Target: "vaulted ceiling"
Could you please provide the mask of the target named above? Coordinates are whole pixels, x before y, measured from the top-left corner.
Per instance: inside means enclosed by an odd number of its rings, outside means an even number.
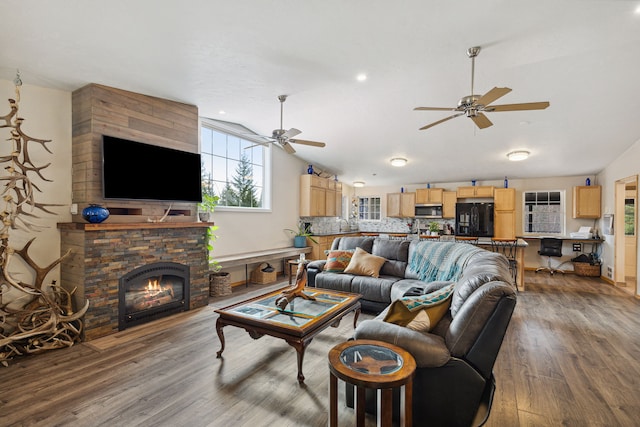
[[[460,1],[408,0],[270,0],[112,1],[76,0],[62,2],[4,0],[0,5],[0,78],[12,81],[18,68],[24,83],[71,91],[91,82],[198,105],[201,116],[238,123],[266,136],[280,125],[278,94],[290,95],[284,106],[284,128],[298,127],[302,139],[327,142],[325,149],[295,145],[298,157],[336,174],[347,184],[360,179],[370,185],[440,182],[577,175],[595,174],[640,139],[637,102],[640,91],[640,1],[612,0]],[[463,115],[426,130],[417,129],[452,114],[446,111],[413,111],[414,106],[454,107],[471,89],[471,62],[465,51],[474,45],[483,47],[475,62],[474,93],[483,94],[495,86],[514,89],[494,104],[550,101],[546,110],[486,113],[494,125],[480,130]],[[509,163],[505,153],[520,149],[531,151],[529,160]],[[406,157],[410,162],[402,170],[389,165],[391,157]],[[366,73],[366,81],[356,80],[359,73]]]

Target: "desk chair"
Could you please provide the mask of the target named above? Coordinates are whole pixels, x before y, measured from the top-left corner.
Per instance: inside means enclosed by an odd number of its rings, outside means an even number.
[[[542,238],[540,242],[540,249],[537,253],[543,256],[547,256],[547,266],[542,266],[536,269],[535,272],[544,271],[548,271],[552,276],[556,271],[564,274],[564,270],[553,268],[551,265],[551,257],[562,257],[562,246],[563,242],[561,239],[551,238]]]
[[[509,269],[514,281],[515,287],[517,292],[517,260],[516,256],[517,246],[517,239],[510,239],[492,238],[491,242],[492,252],[502,253],[506,257],[509,262]]]

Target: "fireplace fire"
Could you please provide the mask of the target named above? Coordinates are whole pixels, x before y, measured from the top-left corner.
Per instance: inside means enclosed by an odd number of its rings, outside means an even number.
[[[161,262],[150,264],[137,268],[126,274],[120,279],[119,288],[119,330],[189,309],[189,266],[175,263]]]

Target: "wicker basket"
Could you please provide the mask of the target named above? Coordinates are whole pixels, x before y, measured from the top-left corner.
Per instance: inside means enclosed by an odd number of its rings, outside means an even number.
[[[593,264],[578,262],[573,262],[574,270],[576,275],[580,276],[599,277],[601,273],[600,269],[602,265],[598,264],[591,265]]]
[[[277,273],[274,268],[274,271],[268,272],[262,271],[262,269],[269,267],[269,263],[263,263],[257,266],[251,274],[251,282],[259,284],[267,284],[275,282],[277,279]]]
[[[224,296],[232,294],[232,290],[230,278],[231,278],[230,274],[225,272],[219,272],[215,273],[211,273],[209,282],[210,286],[210,296]]]

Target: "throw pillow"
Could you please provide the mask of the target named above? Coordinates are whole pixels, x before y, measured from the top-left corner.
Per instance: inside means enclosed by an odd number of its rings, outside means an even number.
[[[366,276],[379,277],[379,272],[386,259],[369,253],[360,248],[356,248],[348,265],[344,272],[345,273],[349,273],[357,275]]]
[[[383,320],[387,322],[392,323],[422,332],[428,332],[432,330],[449,309],[455,284],[453,283],[436,291],[422,296],[414,297],[403,297],[393,302]]]
[[[351,260],[354,251],[347,251],[335,250],[333,251],[329,251],[327,258],[327,262],[325,263],[324,270],[326,272],[338,273],[342,273],[348,265]]]

